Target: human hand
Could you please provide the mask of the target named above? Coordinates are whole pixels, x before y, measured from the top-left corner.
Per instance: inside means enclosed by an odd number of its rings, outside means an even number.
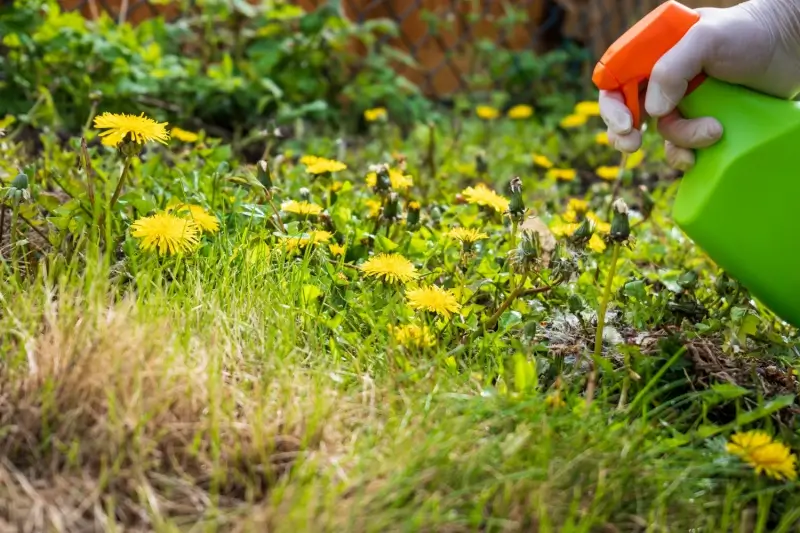
[[[800,93],[800,3],[796,0],[752,0],[729,8],[697,8],[700,19],[673,48],[656,63],[646,87],[640,94],[640,107],[650,116],[658,118],[657,129],[665,141],[667,163],[674,168],[686,171],[694,165],[695,157],[692,149],[711,146],[722,137],[722,126],[713,116],[685,120],[675,108],[685,94],[689,82],[702,72],[719,80],[748,87],[781,98],[791,98]],[[615,91],[601,91],[599,98],[601,116],[607,125],[610,144],[620,151],[631,153],[639,149],[642,141],[641,132],[633,128],[631,114],[625,105],[622,93]]]

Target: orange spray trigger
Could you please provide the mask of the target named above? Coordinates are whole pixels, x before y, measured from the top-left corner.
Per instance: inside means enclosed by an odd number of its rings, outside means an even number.
[[[599,90],[622,92],[626,106],[632,114],[634,128],[640,129],[642,116],[639,104],[639,85],[649,78],[653,68],[658,60],[681,40],[688,31],[701,18],[697,12],[673,0],[668,0],[639,21],[609,47],[596,66],[591,80]],[[692,82],[690,90],[697,86],[699,79]]]

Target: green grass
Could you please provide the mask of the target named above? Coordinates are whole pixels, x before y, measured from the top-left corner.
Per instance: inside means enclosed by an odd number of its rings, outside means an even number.
[[[327,213],[355,256],[336,258],[321,244],[296,257],[284,255],[263,194],[251,181],[256,174],[222,146],[151,148],[133,165],[134,177],[114,212],[88,209],[93,218],[80,220],[87,176],[76,164],[75,146],[48,143],[36,154],[15,143],[3,144],[3,172],[12,177],[18,167],[31,176],[32,198],[25,214],[49,241],[18,244],[30,261],[28,270],[2,280],[0,399],[0,519],[10,527],[33,530],[402,531],[796,531],[800,519],[797,483],[759,476],[724,450],[732,432],[761,426],[793,446],[798,438],[791,419],[793,385],[780,386],[766,371],[789,375],[794,332],[748,301],[746,292],[725,278],[670,224],[668,207],[675,189],[653,141],[644,165],[627,174],[620,195],[640,208],[638,185],[645,182],[656,203],[651,218],[632,214],[634,241],[622,251],[612,293],[595,398],[587,409],[585,394],[600,295],[605,287],[611,252],[565,251],[575,270],[569,281],[515,300],[493,329],[482,326],[514,287],[505,258],[522,239],[501,216],[455,200],[462,189],[483,180],[501,193],[510,176],[522,176],[527,209],[549,224],[571,197],[586,199],[603,220],[614,184],[596,178],[592,169],[619,156],[593,142],[599,123],[569,133],[552,128],[558,117],[546,117],[543,124],[500,124],[489,137],[482,124],[467,121],[462,135],[440,126],[435,180],[428,176],[426,127],[404,139],[391,127],[366,139],[349,139],[343,188]],[[163,257],[140,250],[127,228],[134,219],[174,197],[203,205],[219,217],[223,228],[186,257]],[[393,150],[406,154],[415,185],[406,196],[423,204],[422,226],[412,231],[401,221],[370,242],[373,226],[365,201],[375,196],[362,182],[370,163],[389,161]],[[391,250],[411,258],[424,280],[456,291],[463,310],[451,320],[436,320],[410,310],[402,288],[367,279],[357,269],[370,252]],[[328,188],[291,162],[292,154],[335,155],[335,139],[314,135],[272,149],[277,204],[309,187],[312,201],[326,206]],[[109,198],[122,163],[116,154],[94,145],[90,149],[98,196]],[[389,326],[417,321],[435,331],[436,346],[421,350],[394,342]],[[457,224],[479,227],[490,236],[467,257],[442,234]],[[575,182],[555,182],[530,164],[531,153],[542,153],[580,171]],[[525,288],[541,287],[557,279],[552,270],[538,265]],[[488,174],[479,177],[473,164],[478,152],[488,161]],[[13,274],[5,227],[3,255],[7,274]],[[706,315],[687,314],[702,302]],[[104,232],[92,230],[105,212]]]

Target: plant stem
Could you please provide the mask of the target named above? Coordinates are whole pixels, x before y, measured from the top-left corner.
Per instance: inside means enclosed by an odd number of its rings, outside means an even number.
[[[279,211],[275,205],[272,199],[272,193],[266,190],[265,194],[267,201],[273,210],[273,211],[277,218],[280,225],[279,230],[284,233],[286,232],[285,226],[280,215]]]
[[[510,243],[512,251],[516,246],[516,239],[518,226],[518,222],[516,217],[512,215],[512,223]]]
[[[608,304],[610,300],[613,282],[619,255],[620,244],[615,242],[613,246],[610,268],[603,295],[598,312],[594,351],[591,363],[591,370],[586,392],[586,400],[587,408],[591,403],[596,383],[597,371],[595,360],[601,356],[602,350],[603,332],[605,324],[605,317]]]
[[[524,285],[528,278],[528,274],[526,272],[522,277],[518,285],[508,296],[491,317],[484,322],[484,329],[491,329],[498,321],[501,315],[507,310],[517,297],[519,297],[524,291]]]
[[[132,161],[132,157],[127,156],[125,160],[123,168],[118,182],[115,190],[111,198],[109,206],[109,211],[111,211],[115,205],[121,193],[124,184],[128,176],[130,168]]]
[[[85,137],[81,137],[81,153],[83,161],[83,166],[86,173],[86,184],[88,197],[93,210],[94,211],[95,200],[94,189],[94,173],[89,155]]]
[[[20,267],[18,266],[16,239],[16,232],[19,214],[19,202],[15,202],[13,208],[11,223],[10,228],[9,240],[11,248],[12,269],[14,272],[14,276],[18,283],[21,283]]]

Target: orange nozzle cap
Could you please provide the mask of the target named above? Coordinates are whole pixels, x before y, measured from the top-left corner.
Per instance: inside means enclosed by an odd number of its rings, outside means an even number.
[[[639,21],[609,47],[594,69],[592,81],[599,90],[622,91],[626,105],[633,115],[634,127],[638,129],[641,125],[641,113],[639,107],[639,84],[648,79],[655,64],[663,55],[679,42],[700,17],[697,12],[673,0],[668,0]]]

